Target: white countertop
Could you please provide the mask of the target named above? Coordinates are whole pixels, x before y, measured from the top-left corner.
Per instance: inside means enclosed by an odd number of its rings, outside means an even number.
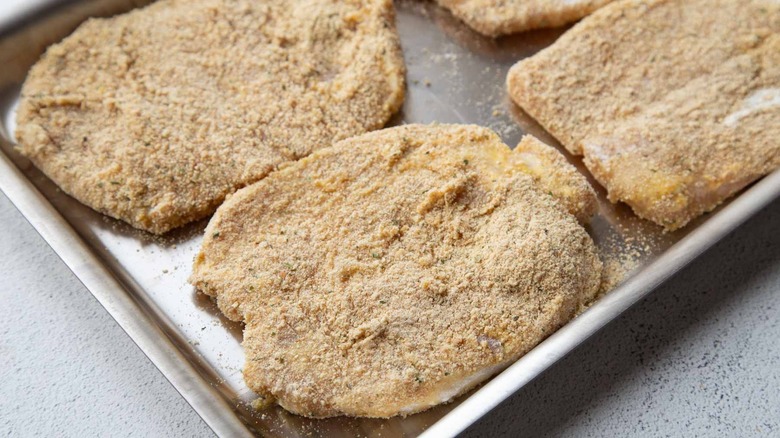
[[[780,236],[780,202],[776,202],[512,398],[468,431],[465,436],[780,436]],[[6,198],[0,194],[0,296],[4,310],[0,326],[0,434],[8,436],[178,436],[189,437],[212,436],[212,432],[45,243]]]

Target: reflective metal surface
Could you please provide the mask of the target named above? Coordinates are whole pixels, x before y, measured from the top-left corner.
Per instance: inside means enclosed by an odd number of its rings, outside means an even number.
[[[201,416],[221,436],[240,436],[255,433],[270,436],[376,436],[455,435],[554,363],[755,212],[780,194],[780,172],[765,178],[724,207],[675,233],[662,233],[659,227],[635,218],[627,207],[608,204],[600,191],[600,212],[588,229],[606,260],[619,264],[629,259],[637,266],[625,282],[487,384],[451,403],[411,417],[386,420],[338,418],[323,420],[305,419],[275,408],[255,413],[247,404],[254,397],[240,376],[244,356],[240,346],[242,327],[223,318],[209,299],[196,293],[186,281],[195,252],[199,246],[205,221],[179,229],[160,239],[96,213],[59,191],[56,186],[13,150],[14,111],[21,82],[30,66],[50,43],[58,41],[89,16],[107,16],[147,3],[143,0],[40,0],[0,5],[0,144],[0,188]],[[478,36],[431,2],[397,1],[399,31],[408,68],[408,94],[403,110],[390,124],[413,122],[460,122],[481,124],[497,131],[508,145],[515,145],[525,131],[534,134],[550,144],[558,144],[508,100],[504,88],[505,73],[514,62],[532,54],[554,41],[563,31],[553,30],[522,34],[495,41]],[[578,158],[568,158],[587,175]]]

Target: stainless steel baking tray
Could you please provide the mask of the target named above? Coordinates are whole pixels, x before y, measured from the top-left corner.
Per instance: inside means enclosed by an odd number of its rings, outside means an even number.
[[[675,233],[662,233],[659,228],[633,216],[625,206],[608,204],[600,191],[600,212],[588,229],[611,267],[636,263],[625,281],[498,376],[454,402],[414,416],[386,420],[342,418],[315,420],[295,416],[277,408],[255,413],[247,404],[254,396],[242,382],[241,326],[223,318],[210,300],[196,293],[187,283],[192,258],[200,244],[205,220],[175,231],[159,239],[92,211],[58,190],[56,186],[13,149],[14,112],[24,75],[47,45],[64,37],[89,16],[108,16],[148,3],[143,0],[14,0],[0,5],[0,150],[0,187],[56,252],[215,432],[223,436],[247,436],[253,433],[271,436],[415,436],[445,436],[457,434],[511,395],[780,194],[780,173],[776,172],[757,183],[724,206]],[[534,134],[551,144],[558,144],[509,101],[503,88],[506,71],[517,60],[531,55],[555,40],[564,30],[533,32],[497,40],[479,37],[429,1],[397,1],[398,25],[408,69],[408,95],[402,112],[392,122],[467,122],[493,127],[509,145],[514,145],[525,131]],[[568,157],[586,173],[578,159]]]

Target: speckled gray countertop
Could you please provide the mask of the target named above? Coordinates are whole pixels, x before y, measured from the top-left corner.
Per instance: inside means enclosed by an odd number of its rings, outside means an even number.
[[[780,436],[780,226],[780,202],[774,203],[558,364],[466,432],[465,436]],[[0,434],[7,436],[177,436],[190,437],[213,436],[210,430],[72,274],[4,196],[0,194],[0,288],[3,310],[0,326]]]

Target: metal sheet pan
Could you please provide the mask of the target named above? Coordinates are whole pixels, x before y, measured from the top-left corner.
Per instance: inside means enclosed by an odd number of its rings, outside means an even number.
[[[766,177],[723,206],[675,233],[663,233],[659,227],[634,217],[626,206],[609,204],[600,190],[600,212],[588,229],[606,260],[620,264],[630,259],[634,267],[625,280],[588,309],[488,383],[453,402],[413,416],[386,420],[341,418],[314,420],[291,415],[278,407],[255,413],[247,404],[254,397],[241,378],[243,354],[240,344],[242,327],[223,318],[210,300],[196,293],[186,281],[206,221],[195,223],[162,237],[154,237],[96,213],[66,195],[13,149],[14,111],[26,72],[48,45],[64,37],[89,16],[109,16],[145,4],[149,0],[40,0],[0,5],[0,188],[122,327],[217,434],[224,436],[356,436],[450,436],[459,433],[558,360],[780,194],[780,171]],[[399,29],[408,69],[408,95],[402,111],[390,124],[414,122],[451,122],[474,123],[494,128],[507,144],[514,145],[526,131],[553,145],[560,145],[508,100],[504,88],[505,73],[515,61],[533,54],[553,41],[565,30],[559,29],[534,32],[493,40],[478,36],[431,2],[402,0],[396,2]],[[567,157],[587,175],[579,159]]]

